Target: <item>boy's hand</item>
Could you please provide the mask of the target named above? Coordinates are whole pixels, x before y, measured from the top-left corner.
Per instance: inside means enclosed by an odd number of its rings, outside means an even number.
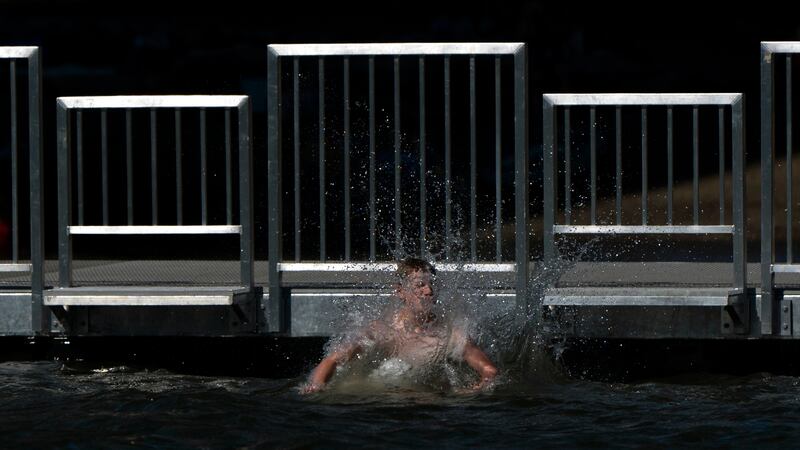
[[[311,382],[308,382],[300,387],[300,393],[304,395],[319,392],[324,389],[324,385],[319,384]]]
[[[485,378],[480,381],[467,388],[461,388],[454,390],[458,394],[470,394],[489,390],[494,387],[494,379]]]

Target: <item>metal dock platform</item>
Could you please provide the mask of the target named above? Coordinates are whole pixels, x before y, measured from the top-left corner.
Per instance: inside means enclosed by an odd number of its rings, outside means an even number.
[[[135,337],[326,337],[336,332],[350,304],[386,302],[390,295],[395,259],[411,253],[436,259],[442,286],[481,292],[485,306],[547,324],[561,336],[592,339],[795,340],[800,331],[800,266],[793,261],[793,211],[792,186],[791,164],[786,164],[786,193],[773,192],[778,148],[792,158],[791,135],[774,131],[791,127],[791,100],[776,113],[775,89],[791,92],[791,75],[776,86],[774,65],[789,70],[785,56],[800,52],[800,43],[762,43],[762,91],[761,126],[761,217],[747,217],[744,97],[739,93],[635,94],[544,94],[542,154],[534,154],[530,134],[528,54],[524,43],[396,44],[299,44],[267,46],[267,143],[253,143],[250,99],[246,96],[162,96],[58,97],[56,121],[42,120],[41,62],[36,47],[0,47],[0,57],[9,60],[11,73],[27,81],[26,102],[16,102],[18,81],[12,82],[11,254],[0,267],[0,336],[32,337],[124,336]],[[42,124],[56,129],[57,173],[46,175],[58,184],[57,195],[45,203],[58,211],[44,214]],[[627,239],[623,262],[611,252],[576,252],[565,249],[579,239],[603,243]],[[747,255],[749,222],[760,220],[760,261]],[[676,260],[649,258],[652,248],[634,243],[643,236],[670,250]],[[543,193],[533,192],[531,174],[541,160]],[[699,251],[682,252],[682,237],[700,239]],[[702,253],[704,239],[714,240],[715,263]],[[45,229],[55,229],[59,240],[45,244]],[[711,159],[717,169],[701,173],[701,162]]]

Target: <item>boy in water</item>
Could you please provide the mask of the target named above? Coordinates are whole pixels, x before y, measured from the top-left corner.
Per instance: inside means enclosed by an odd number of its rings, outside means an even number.
[[[417,258],[409,258],[399,262],[397,273],[399,281],[395,289],[395,297],[402,303],[386,322],[376,321],[370,324],[362,337],[376,345],[388,355],[411,366],[424,364],[443,347],[451,348],[450,355],[462,359],[480,376],[480,381],[473,386],[472,390],[479,390],[489,386],[499,372],[484,352],[473,343],[462,331],[456,330],[449,335],[442,322],[433,312],[433,307],[436,302],[433,287],[434,268],[428,261]],[[310,374],[308,383],[302,388],[303,393],[316,392],[323,389],[339,365],[347,362],[365,351],[361,343],[365,339],[361,339],[335,349],[320,362]]]

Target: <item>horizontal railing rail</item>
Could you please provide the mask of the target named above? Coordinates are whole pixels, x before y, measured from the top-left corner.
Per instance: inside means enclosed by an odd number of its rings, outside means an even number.
[[[57,99],[58,135],[59,231],[59,287],[69,287],[72,283],[72,235],[239,235],[240,283],[248,287],[254,286],[253,253],[253,221],[251,131],[251,107],[247,96],[223,95],[121,96],[61,97]],[[215,147],[223,149],[224,163],[220,164],[225,187],[211,183],[212,165],[209,149],[209,117],[211,109],[220,109],[224,115],[214,116],[221,124],[212,128],[223,140]],[[135,145],[133,110],[144,109],[149,113],[149,145]],[[91,158],[92,146],[85,130],[95,123],[83,118],[92,112],[99,114],[99,153],[99,158]],[[184,118],[191,112],[196,112],[196,140],[190,143],[184,132],[189,120]],[[97,183],[99,178],[100,206],[91,203],[86,183]],[[124,214],[113,214],[113,195],[125,198]],[[168,176],[174,179],[174,186],[164,188],[163,162],[171,160]],[[159,127],[167,117],[160,110],[169,110],[170,133],[160,133]],[[173,196],[175,209],[165,215],[166,191]],[[141,208],[141,191],[149,189],[149,208]],[[199,189],[184,189],[193,174],[199,182]],[[199,173],[189,174],[185,167],[190,156]],[[225,212],[215,219],[213,207],[220,202]],[[111,161],[121,161],[122,170],[112,171]],[[149,171],[140,174],[143,164],[137,165],[138,160],[149,166]],[[238,215],[234,197],[238,180]],[[124,125],[115,128],[110,123],[114,118]],[[112,130],[118,130],[119,139],[112,141]],[[111,110],[124,110],[117,114],[110,121]],[[90,212],[101,210],[100,216],[90,217]],[[167,144],[159,138],[168,135],[171,139]],[[232,141],[239,143],[235,155]],[[73,202],[73,190],[76,190],[77,202]],[[142,216],[151,223],[144,226]],[[190,197],[189,192],[198,192]]]
[[[580,234],[606,236],[619,234],[682,235],[724,234],[732,236],[733,291],[743,292],[746,282],[745,214],[744,209],[744,134],[743,95],[738,93],[613,93],[609,94],[543,94],[544,191],[544,262],[546,266],[553,265],[558,255],[556,236]],[[677,110],[691,112],[692,224],[676,223],[673,204],[676,124],[674,118]],[[719,224],[701,224],[700,189],[700,149],[718,152]],[[586,155],[575,150],[575,134],[589,137],[580,141],[581,150],[588,150],[589,223],[575,223],[575,202],[572,195],[577,186],[572,177],[578,172],[572,161]],[[636,151],[640,164],[626,166],[640,171],[640,190],[636,193],[641,199],[635,215],[641,216],[641,224],[623,223],[623,178],[626,162],[632,160],[631,149]],[[665,223],[656,223],[650,207],[650,165],[654,158],[664,158],[667,184]],[[614,205],[613,224],[598,224],[598,180],[602,177],[614,180]],[[666,140],[665,155],[653,155],[655,128],[663,125],[651,119],[658,109],[666,120],[661,131]],[[598,143],[602,138],[608,152],[613,149],[613,178],[600,170]],[[700,108],[716,114],[714,138],[708,138],[709,133],[701,133]],[[732,182],[730,204],[732,212],[729,221],[725,208],[727,202],[725,184],[727,152],[732,156],[730,174]],[[575,108],[589,109],[588,120],[580,130],[574,129],[571,120],[576,114]],[[606,112],[613,110],[612,133],[600,126],[599,108]],[[623,133],[623,112],[637,113],[637,120],[624,122],[626,126],[634,128],[633,132]],[[559,206],[559,191],[563,191],[563,207]],[[563,187],[559,183],[559,173],[563,173]],[[705,138],[701,146],[701,135]]]
[[[462,267],[478,267],[491,262],[493,268],[516,272],[520,298],[526,298],[528,257],[527,224],[527,173],[528,149],[526,48],[524,43],[383,43],[379,44],[292,44],[268,46],[269,271],[270,289],[269,328],[278,332],[288,328],[286,296],[282,289],[281,272],[329,267],[332,243],[342,246],[341,263],[330,267],[345,267],[352,262],[370,270],[383,271],[385,260],[393,260],[408,252],[427,255],[433,234],[432,190],[442,190],[443,258],[445,265],[464,259]],[[489,233],[494,239],[494,256],[487,262],[479,254],[479,243],[478,160],[490,151],[494,151],[494,181],[493,222]],[[502,263],[503,209],[502,174],[504,135],[513,134],[514,157],[515,265]],[[292,235],[284,237],[285,218],[283,173],[284,115],[291,117],[292,167],[291,196],[285,200],[293,207]],[[455,188],[463,182],[468,200],[464,223],[466,254],[459,256],[454,244],[459,222]],[[317,165],[313,170],[318,188],[317,198],[306,199],[308,176],[302,169],[316,155]],[[320,252],[312,257],[303,254],[304,229],[315,225],[314,248]],[[356,121],[365,128],[364,161],[356,161]],[[391,236],[382,235],[393,248],[385,257],[377,251],[381,241],[380,222],[391,224]],[[437,135],[437,156],[443,156],[443,166],[433,168],[433,161],[425,155]],[[294,238],[294,263],[284,261],[284,238]],[[485,139],[478,133],[479,110],[482,122],[494,126],[494,136]],[[464,99],[464,127],[458,125],[454,103]],[[466,75],[464,83],[458,85],[456,67],[463,61]],[[411,126],[400,122],[410,107],[416,112]],[[409,224],[408,211],[419,212],[419,226]],[[365,226],[354,223],[355,210],[368,220]],[[417,149],[410,166],[407,148],[413,144]],[[341,233],[332,231],[327,222],[341,223]],[[288,58],[291,70],[285,74],[281,63]],[[329,191],[333,185],[342,192],[336,199]],[[392,136],[383,142],[378,135],[389,130]],[[291,92],[292,105],[284,105],[283,98]],[[329,142],[334,136],[342,141],[338,148]],[[442,180],[434,187],[432,180],[434,171]],[[484,114],[478,103],[489,105],[490,113]],[[308,138],[309,127],[316,127],[316,137]],[[317,97],[310,107],[300,99]],[[512,89],[504,88],[503,79],[511,79]],[[290,82],[291,90],[283,91],[284,78]],[[412,188],[418,199],[406,201]],[[456,167],[467,166],[463,175],[456,173]],[[383,68],[389,72],[388,81],[381,76]],[[486,97],[477,86],[489,87]],[[381,161],[390,161],[391,169],[384,168]],[[461,96],[455,92],[457,86],[465,88]],[[412,240],[418,242],[411,251],[407,248]],[[313,118],[305,111],[312,108],[316,110]],[[514,108],[504,108],[509,98]],[[355,198],[364,199],[364,205],[357,204]],[[511,65],[510,77],[503,68]],[[413,187],[403,183],[413,178]],[[336,180],[328,176],[335,169]],[[408,170],[417,175],[402,176]],[[389,94],[380,89],[391,86]],[[411,128],[416,137],[408,137]],[[338,167],[330,169],[334,159]],[[430,82],[435,73],[439,80]],[[406,94],[410,86],[414,95]]]

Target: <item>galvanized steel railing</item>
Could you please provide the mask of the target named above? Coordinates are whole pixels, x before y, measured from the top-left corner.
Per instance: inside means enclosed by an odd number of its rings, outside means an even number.
[[[793,228],[795,221],[793,217],[794,202],[792,192],[793,184],[793,108],[792,89],[793,85],[792,64],[792,55],[800,53],[800,42],[761,42],[761,227],[761,321],[763,334],[792,334],[791,328],[779,310],[781,297],[775,291],[775,273],[800,273],[800,264],[796,263],[793,251]],[[775,249],[775,237],[774,172],[774,163],[779,143],[785,156],[786,201],[784,206],[786,230],[785,241],[786,260],[782,263],[776,262]],[[778,73],[780,83],[776,84],[776,65],[784,70]],[[782,87],[783,96],[775,96],[776,87]],[[776,104],[783,107],[776,111]],[[779,132],[776,136],[776,127]]]
[[[10,187],[11,222],[10,227],[10,262],[0,262],[0,272],[13,272],[30,273],[32,300],[32,327],[34,332],[49,332],[50,315],[43,310],[42,295],[44,280],[43,258],[44,236],[42,221],[43,204],[42,147],[42,97],[41,60],[38,47],[0,47],[0,59],[8,60],[10,86],[8,91],[10,126],[9,140],[10,158],[10,174],[5,184]],[[30,248],[30,264],[20,262],[20,251],[21,243],[20,232],[23,228],[24,219],[19,217],[23,188],[19,179],[21,172],[21,158],[27,155],[28,159]],[[20,99],[19,92],[19,75],[27,79],[27,100]],[[27,148],[21,147],[19,132],[22,124],[28,125]],[[0,255],[0,261],[6,261],[7,255]],[[25,108],[28,112],[25,120]]]
[[[546,265],[552,264],[557,257],[556,236],[581,234],[590,235],[635,234],[730,234],[732,238],[734,275],[733,288],[743,292],[746,280],[746,267],[744,193],[744,135],[743,96],[739,94],[545,94],[543,107],[544,179],[544,261]],[[717,225],[701,224],[699,200],[700,108],[717,108],[717,150],[719,157],[719,220]],[[692,224],[673,223],[674,133],[673,111],[677,108],[692,108]],[[572,224],[572,159],[571,110],[577,107],[589,107],[590,205],[589,224]],[[639,108],[639,157],[641,161],[641,224],[622,224],[623,135],[622,108]],[[614,107],[614,136],[608,139],[614,142],[615,190],[614,224],[598,225],[597,208],[598,195],[596,183],[599,175],[597,168],[597,107]],[[666,164],[667,176],[666,224],[653,224],[648,209],[648,161],[652,161],[650,137],[654,124],[648,117],[648,112],[656,108],[666,108],[666,155],[660,156]],[[730,118],[731,173],[732,179],[732,221],[726,221],[725,206],[725,170],[726,116]],[[557,220],[559,201],[558,189],[559,149],[563,149],[564,194],[563,221]],[[701,146],[715,151],[713,143]],[[563,117],[562,127],[558,127],[558,120]],[[564,135],[563,142],[558,135],[560,130]]]
[[[251,108],[248,96],[193,96],[127,96],[61,97],[57,99],[58,144],[59,287],[69,287],[72,283],[72,236],[79,235],[213,235],[239,234],[241,284],[251,288],[254,284],[253,253],[253,221],[251,131]],[[224,110],[224,123],[220,128],[224,129],[225,173],[225,193],[215,197],[224,202],[225,224],[210,224],[209,178],[207,132],[207,113],[209,109]],[[185,147],[182,123],[188,109],[198,112],[197,151],[199,155],[199,189],[184,189],[185,172],[183,158]],[[100,173],[96,173],[97,161],[85,162],[84,125],[83,114],[92,110],[99,111],[100,133]],[[86,224],[86,181],[95,183],[101,191],[101,224]],[[149,110],[149,145],[134,146],[132,113],[136,110]],[[165,150],[159,147],[158,110],[172,110],[170,137],[174,136],[171,149]],[[174,156],[174,186],[159,187],[159,162],[167,150]],[[135,209],[134,194],[136,187],[133,180],[138,177],[149,181],[150,207]],[[125,111],[114,117],[124,123],[124,143],[109,143],[109,111]],[[109,206],[115,194],[119,194],[116,203],[125,203],[124,223],[113,223]],[[199,193],[199,215],[184,214],[187,192]],[[109,169],[109,161],[115,149],[124,150],[124,170],[114,172]],[[174,196],[175,214],[166,219],[164,214],[160,215],[159,198],[163,202],[166,196]],[[109,180],[114,177],[125,178],[125,194],[111,192]],[[138,173],[134,170],[136,158],[149,158],[149,173]],[[238,225],[234,212],[235,172],[238,178]],[[238,155],[234,155],[232,148],[234,119],[238,124],[235,137],[238,144]],[[73,206],[73,187],[77,192],[77,202]],[[77,219],[72,212],[77,207]],[[73,147],[73,133],[77,142]],[[73,181],[73,167],[77,174]],[[137,216],[137,210],[145,210]]]
[[[419,135],[418,149],[419,179],[419,247],[424,253],[429,238],[427,231],[429,202],[426,149],[433,122],[427,104],[431,101],[430,84],[426,84],[426,64],[430,67],[434,56],[443,60],[442,117],[434,119],[444,130],[444,218],[445,260],[454,261],[453,249],[449,247],[453,230],[452,161],[468,154],[453,156],[453,133],[460,133],[460,128],[454,131],[451,104],[456,95],[451,84],[451,56],[469,58],[469,84],[465,96],[469,96],[468,152],[469,156],[470,223],[468,263],[478,263],[476,186],[477,156],[476,57],[493,58],[493,79],[479,81],[494,88],[492,125],[496,128],[493,150],[495,154],[495,253],[491,270],[517,271],[517,288],[521,299],[525,298],[528,262],[527,219],[527,154],[528,144],[526,47],[519,43],[392,43],[388,44],[306,44],[272,45],[268,46],[269,236],[270,328],[274,331],[286,328],[288,304],[282,289],[281,272],[320,270],[385,270],[377,255],[378,221],[376,197],[381,195],[376,186],[376,162],[379,144],[376,140],[376,91],[376,60],[392,62],[393,192],[393,231],[396,254],[403,240],[402,205],[402,144],[406,128],[402,128],[401,62],[415,65],[416,91],[405,101],[418,103],[418,121],[411,126]],[[366,64],[366,76],[356,82],[368,84],[367,100],[369,145],[368,182],[368,234],[362,238],[369,241],[368,257],[360,262],[353,257],[352,193],[356,192],[351,182],[352,174],[351,160],[353,127],[351,120],[353,82],[350,71],[357,64]],[[513,58],[513,69],[516,265],[502,263],[501,238],[502,217],[501,180],[502,119],[501,114],[501,57]],[[333,88],[325,79],[332,74],[325,63],[333,57],[341,61],[342,96],[341,115],[343,194],[341,204],[330,205],[327,198],[326,157],[328,139],[333,133],[326,103],[327,92]],[[310,214],[318,222],[319,254],[310,260],[300,257],[304,206],[300,167],[302,161],[310,156],[307,148],[314,145],[318,152],[318,210]],[[316,63],[317,116],[316,123],[318,135],[314,142],[301,136],[305,130],[301,120],[301,83],[300,63],[304,58]],[[281,63],[287,57],[291,58],[292,99],[293,183],[289,189],[282,181],[284,96]],[[330,262],[326,224],[332,209],[341,209],[343,217],[343,258],[337,263]],[[284,262],[284,189],[292,192],[294,253],[293,262]]]

